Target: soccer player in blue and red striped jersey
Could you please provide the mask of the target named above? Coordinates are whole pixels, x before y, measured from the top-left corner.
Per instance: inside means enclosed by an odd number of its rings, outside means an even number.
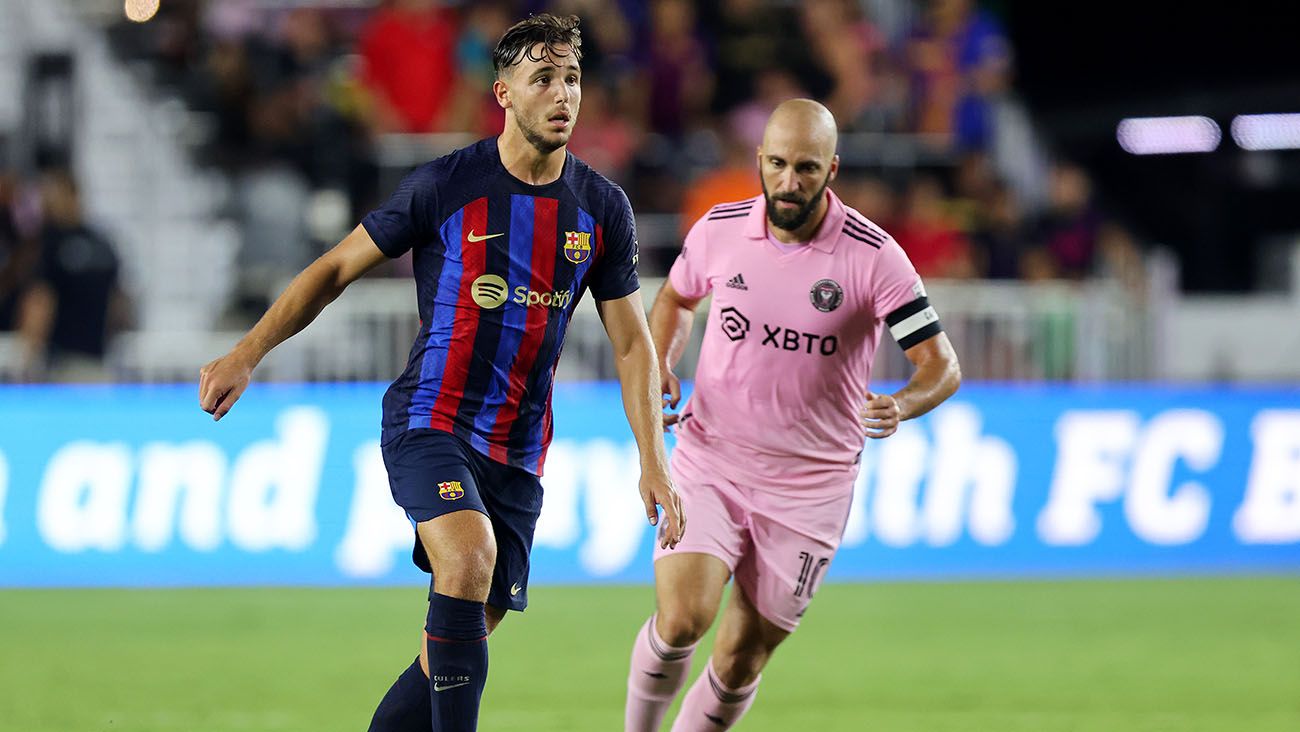
[[[371,732],[474,730],[487,670],[487,635],[509,609],[523,610],[527,603],[528,556],[543,494],[539,480],[552,433],[550,401],[555,368],[571,316],[584,292],[590,289],[616,354],[624,405],[641,453],[641,493],[650,524],[659,525],[658,506],[664,509],[661,546],[676,546],[686,523],[669,475],[660,425],[657,362],[639,291],[635,226],[625,193],[565,150],[581,101],[581,44],[577,18],[542,14],[516,24],[504,34],[492,55],[497,75],[492,89],[506,116],[504,132],[419,167],[342,242],[303,271],[232,351],[201,369],[200,406],[220,420],[244,391],[254,368],[272,348],[306,326],[347,285],[388,258],[412,251],[421,327],[407,367],[384,396],[381,446],[394,498],[416,525],[415,563],[433,575],[420,657],[395,681],[372,718]]]

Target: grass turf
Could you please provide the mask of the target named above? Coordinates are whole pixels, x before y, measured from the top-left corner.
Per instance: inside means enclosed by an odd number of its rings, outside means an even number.
[[[1300,578],[1235,578],[1056,582],[825,585],[800,629],[777,653],[765,676],[756,705],[739,730],[941,732],[952,730],[1130,732],[1236,730],[1292,732],[1300,728]],[[387,685],[414,656],[423,620],[422,589],[273,589],[0,591],[0,729],[28,732],[85,731],[194,732],[363,730]],[[620,730],[628,646],[653,601],[650,587],[539,587],[531,590],[531,610],[508,618],[492,640],[491,670],[480,729],[581,732]],[[697,671],[708,650],[696,655]]]

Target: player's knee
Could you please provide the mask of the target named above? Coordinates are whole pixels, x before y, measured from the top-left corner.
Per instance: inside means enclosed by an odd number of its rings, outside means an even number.
[[[752,649],[721,653],[716,650],[713,658],[714,669],[719,679],[729,688],[738,689],[754,682],[758,677],[770,656],[770,652],[760,649]]]
[[[495,561],[495,547],[489,544],[467,547],[452,556],[438,558],[433,567],[435,591],[451,596],[470,598],[485,597],[491,582]]]
[[[707,631],[712,622],[714,613],[710,613],[707,609],[696,606],[685,605],[671,608],[661,608],[658,613],[656,628],[662,640],[671,646],[678,647],[688,646],[699,641]]]

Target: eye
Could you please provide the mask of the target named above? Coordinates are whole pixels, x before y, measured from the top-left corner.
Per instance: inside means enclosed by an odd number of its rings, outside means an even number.
[[[572,76],[572,75],[568,77],[567,82],[571,85],[576,85],[579,80],[577,76]]]
[[[543,84],[547,84],[550,80],[550,76],[541,76],[536,79],[535,83]]]

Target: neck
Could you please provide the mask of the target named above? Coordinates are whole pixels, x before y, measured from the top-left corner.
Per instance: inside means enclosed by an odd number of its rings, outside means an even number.
[[[502,164],[511,175],[529,185],[544,185],[556,181],[562,173],[566,155],[567,146],[563,146],[549,153],[543,153],[530,144],[513,120],[508,118],[502,134],[498,137],[497,144]]]
[[[771,218],[767,220],[768,229],[775,237],[779,241],[785,244],[806,243],[812,241],[828,210],[829,197],[827,193],[823,193],[817,206],[804,224],[795,230],[787,230],[773,225]]]

